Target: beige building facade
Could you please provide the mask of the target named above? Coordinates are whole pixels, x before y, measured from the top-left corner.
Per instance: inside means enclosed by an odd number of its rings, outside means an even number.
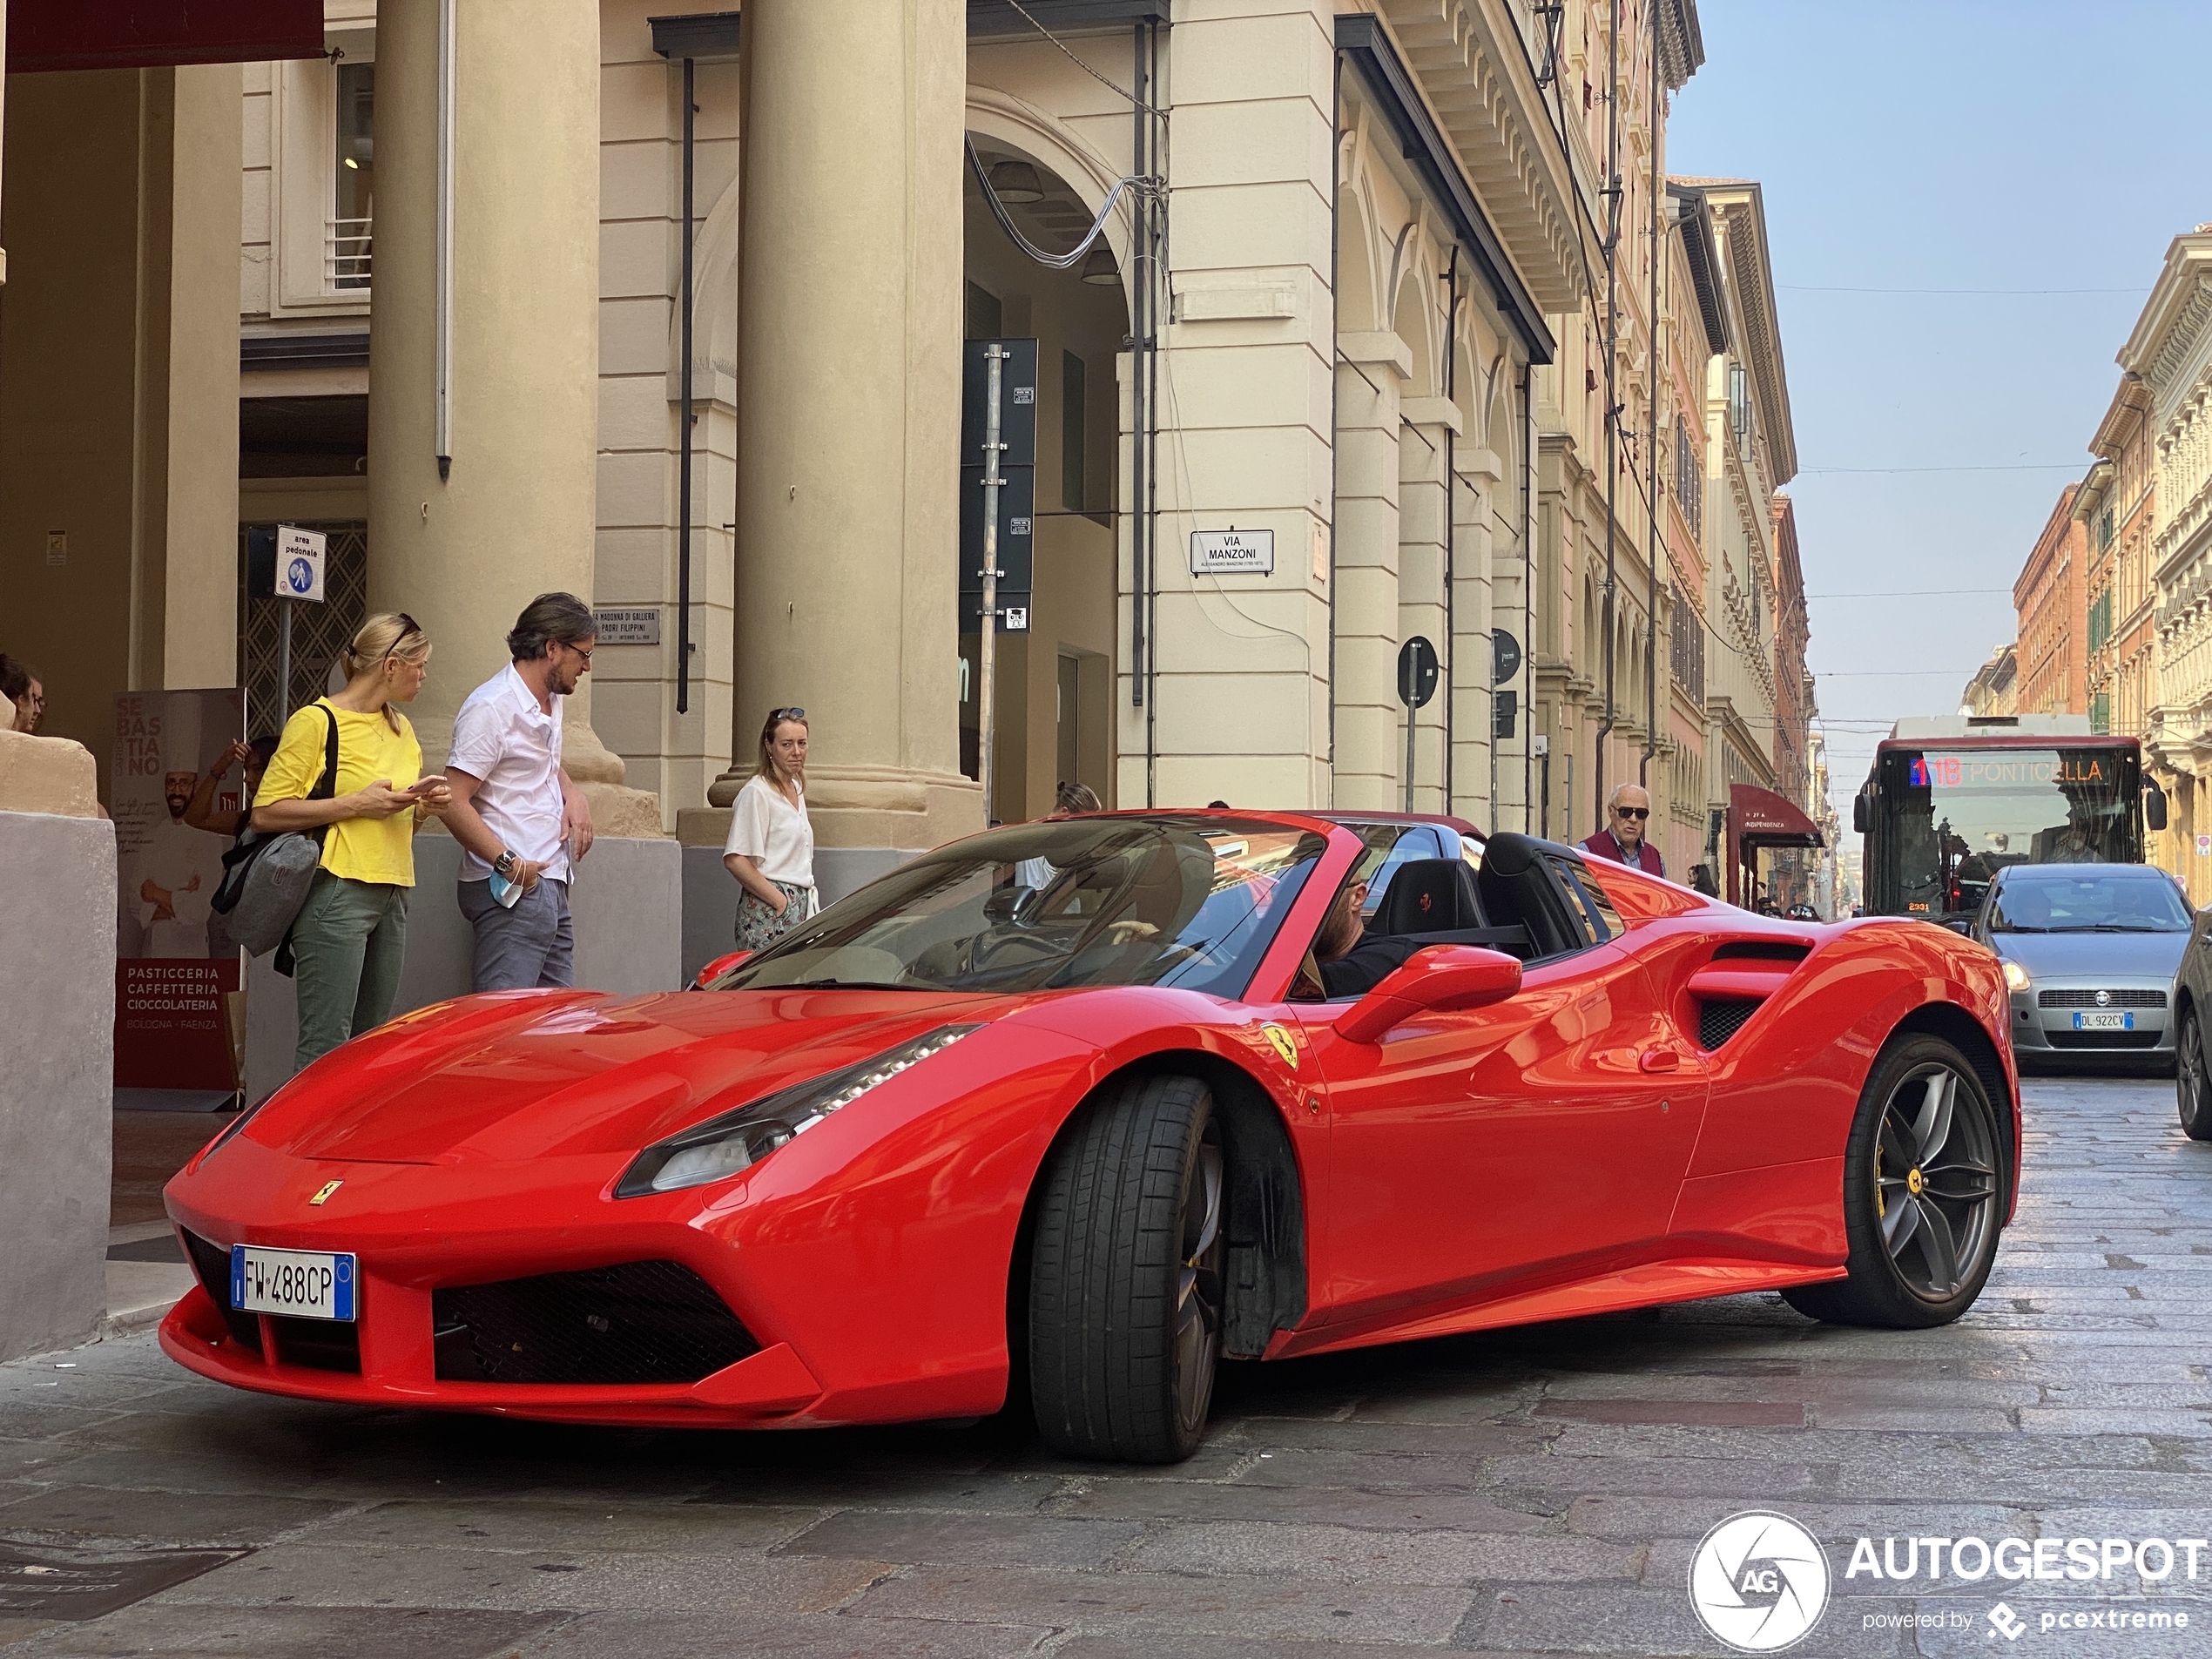
[[[2168,796],[2168,831],[2148,838],[2152,856],[2182,877],[2196,904],[2212,900],[2212,860],[2195,856],[2195,837],[2212,824],[2212,226],[2202,226],[2170,244],[2158,280],[2119,361],[2123,372],[2140,378],[2149,395],[2141,420],[2155,461],[2148,565],[2154,594],[2155,697],[2145,724],[2145,761]]]
[[[767,707],[804,705],[813,724],[810,803],[833,891],[965,829],[1047,811],[1059,781],[1087,782],[1112,806],[1232,804],[1449,811],[1480,825],[1585,835],[1612,784],[1652,789],[1671,871],[1686,875],[1730,782],[1773,773],[1774,495],[1796,466],[1757,185],[1666,179],[1665,106],[1703,59],[1693,0],[1536,7],[1514,0],[758,0],[743,12],[671,13],[637,0],[327,0],[321,57],[11,76],[8,100],[0,572],[10,597],[6,645],[45,670],[51,729],[98,745],[116,691],[244,683],[256,730],[308,695],[365,610],[408,610],[439,650],[415,723],[435,762],[462,697],[500,665],[503,628],[533,592],[568,587],[606,613],[592,675],[570,708],[569,757],[610,827],[696,845],[704,883]],[[981,640],[959,603],[963,338],[1038,342],[1028,625],[997,634],[994,799],[979,786]],[[330,534],[332,603],[300,625],[292,685],[276,685],[274,606],[242,594],[243,533],[282,522]],[[1399,650],[1418,634],[1441,660],[1437,698],[1410,715],[1397,696]],[[1194,536],[1270,537],[1272,569],[1203,569]]]

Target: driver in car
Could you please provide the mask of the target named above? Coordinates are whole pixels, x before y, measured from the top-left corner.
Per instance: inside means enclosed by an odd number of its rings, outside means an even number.
[[[1364,929],[1361,911],[1369,891],[1369,882],[1359,879],[1340,891],[1315,939],[1313,955],[1325,991],[1331,1000],[1363,995],[1400,966],[1420,947],[1412,937],[1376,934]]]

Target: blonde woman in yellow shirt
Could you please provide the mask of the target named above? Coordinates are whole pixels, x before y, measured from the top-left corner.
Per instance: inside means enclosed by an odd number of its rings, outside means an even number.
[[[296,1065],[300,1068],[387,1019],[395,995],[404,954],[408,898],[415,880],[411,836],[424,820],[444,813],[451,794],[442,777],[422,778],[421,749],[409,723],[396,706],[414,701],[427,679],[432,645],[421,627],[403,612],[368,617],[341,658],[347,685],[292,714],[255,795],[251,824],[258,831],[322,830],[320,867],[291,934],[299,1013]],[[330,799],[309,799],[324,773],[332,720],[338,729],[338,765]]]

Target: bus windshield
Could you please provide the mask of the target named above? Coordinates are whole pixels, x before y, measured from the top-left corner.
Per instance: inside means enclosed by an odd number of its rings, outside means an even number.
[[[2118,747],[2007,747],[1945,749],[1885,751],[1878,760],[1875,801],[1879,823],[1870,842],[1870,887],[1877,912],[1935,918],[1978,908],[1997,870],[2019,864],[2141,862],[2142,846],[2138,812],[2139,763],[2133,751]]]

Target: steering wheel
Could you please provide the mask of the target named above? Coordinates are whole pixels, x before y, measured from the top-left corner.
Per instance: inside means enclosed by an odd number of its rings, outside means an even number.
[[[1042,933],[1024,929],[1017,931],[999,931],[972,936],[962,955],[959,970],[964,974],[987,974],[1010,948],[1027,948],[1033,953],[1028,960],[1016,965],[1024,968],[1068,954],[1068,942]]]

